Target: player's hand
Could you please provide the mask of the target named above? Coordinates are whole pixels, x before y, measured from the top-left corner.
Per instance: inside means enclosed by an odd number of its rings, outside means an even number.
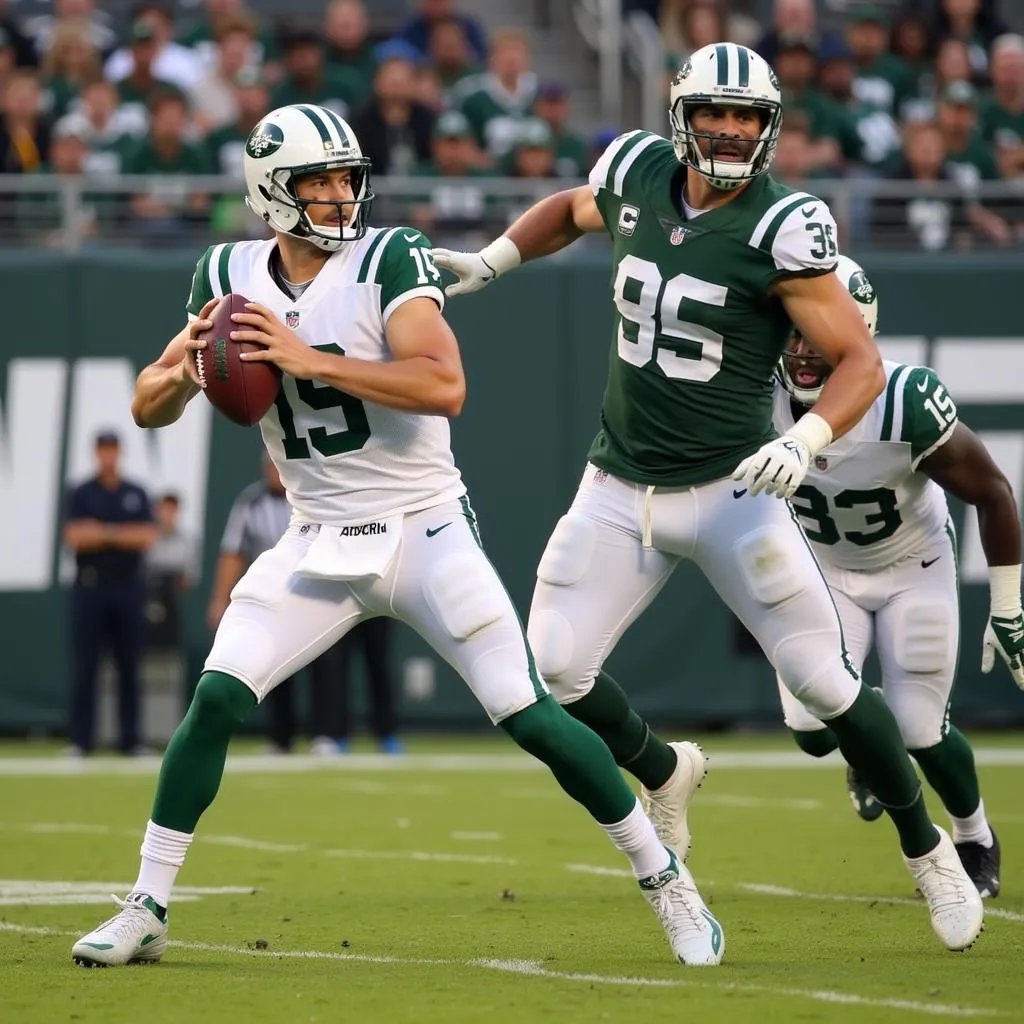
[[[449,271],[459,278],[457,282],[445,287],[445,295],[452,297],[472,293],[480,290],[498,276],[496,272],[479,253],[458,252],[442,248],[433,248],[432,254],[435,265]]]
[[[260,303],[249,302],[245,305],[249,312],[232,314],[232,321],[238,324],[240,329],[231,331],[232,340],[255,342],[263,346],[261,350],[240,353],[240,360],[245,361],[274,363],[281,371],[299,379],[313,379],[318,359],[321,354],[307,344],[274,315],[272,311]]]
[[[205,388],[206,384],[204,376],[200,373],[196,359],[196,352],[206,348],[207,342],[198,338],[197,335],[211,329],[214,323],[208,317],[221,299],[213,297],[202,308],[197,319],[189,324],[189,335],[185,342],[185,355],[182,362],[183,381],[187,379],[200,388]]]
[[[733,474],[733,481],[744,481],[751,496],[763,492],[785,499],[790,498],[801,484],[809,467],[810,453],[806,444],[794,437],[782,436],[762,446],[758,451],[741,462]]]
[[[991,615],[984,634],[981,669],[986,675],[993,669],[996,651],[1006,664],[1017,686],[1024,690],[1024,611],[1018,609],[1015,616]]]

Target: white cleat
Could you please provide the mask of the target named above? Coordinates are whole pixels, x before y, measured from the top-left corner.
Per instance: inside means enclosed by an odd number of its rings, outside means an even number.
[[[132,893],[124,900],[112,897],[120,908],[120,912],[77,941],[72,948],[72,956],[75,962],[84,967],[100,967],[157,962],[166,950],[168,926],[166,920],[161,921],[155,911],[156,905],[151,898],[142,893]]]
[[[640,887],[645,898],[651,906],[668,936],[671,948],[678,961],[689,966],[717,966],[722,961],[725,945],[724,931],[703,902],[692,876],[673,851],[669,848],[670,866],[659,874],[639,881]]]
[[[657,836],[662,843],[674,850],[685,861],[688,855],[692,841],[687,822],[688,806],[707,773],[707,760],[700,746],[688,741],[667,744],[677,753],[677,766],[672,776],[659,790],[651,791],[642,786],[641,793],[642,807],[654,826]]]
[[[964,950],[970,947],[983,929],[983,902],[977,888],[964,868],[951,839],[944,830],[935,826],[940,838],[938,846],[931,852],[921,857],[904,859],[929,907],[933,930],[946,948],[956,951]]]

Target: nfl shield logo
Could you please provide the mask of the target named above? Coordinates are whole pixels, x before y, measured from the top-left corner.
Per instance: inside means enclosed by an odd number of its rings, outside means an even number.
[[[601,468],[596,468],[593,479],[596,484],[604,484],[608,477],[607,471]]]
[[[814,460],[815,468],[818,470],[823,472],[827,470],[828,462],[826,458],[821,455],[817,455]]]
[[[672,230],[669,237],[670,243],[674,246],[678,246],[684,241],[687,236],[688,232],[686,228],[680,225],[676,225]]]
[[[288,328],[293,329],[298,326],[300,319],[300,313],[297,311],[288,311],[285,315],[285,322]]]

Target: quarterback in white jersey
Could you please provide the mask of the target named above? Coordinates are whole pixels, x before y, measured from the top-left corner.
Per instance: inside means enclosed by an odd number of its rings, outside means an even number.
[[[441,314],[444,300],[427,238],[412,228],[373,229],[366,225],[372,196],[368,164],[349,125],[327,108],[301,104],[275,109],[250,133],[244,159],[248,204],[274,231],[273,239],[212,246],[198,262],[187,309],[189,322],[138,379],[132,412],[139,426],[158,427],[175,421],[205,382],[196,359],[217,298],[233,291],[249,298],[248,312],[235,314],[231,339],[261,344],[240,358],[274,363],[283,373],[282,388],[259,426],[295,514],[279,544],[259,556],[234,588],[187,715],[170,741],[142,845],[139,878],[116,915],[73,944],[72,957],[85,967],[159,960],[167,947],[167,902],[200,817],[217,793],[230,737],[257,701],[367,618],[386,615],[408,623],[462,676],[493,722],[551,769],[562,788],[588,810],[616,847],[625,854],[680,963],[717,965],[724,951],[724,936],[676,853],[663,845],[601,739],[555,703],[540,678],[514,607],[481,545],[476,523],[451,452],[447,418],[460,412],[465,385],[456,339]]]
[[[884,696],[894,713],[907,747],[948,810],[958,855],[983,897],[999,895],[1000,847],[986,817],[970,745],[948,718],[959,647],[959,617],[956,541],[947,506],[947,492],[977,507],[982,541],[991,572],[992,611],[983,646],[983,671],[990,671],[997,650],[1019,686],[1024,688],[1020,518],[1010,487],[977,437],[959,420],[956,405],[933,369],[885,363],[887,387],[856,426],[817,455],[792,500],[837,605],[850,657],[859,672],[873,642],[880,662]],[[789,429],[816,400],[830,369],[797,333],[780,361],[774,399],[774,426],[781,432]],[[832,731],[794,700],[780,679],[779,688],[786,721],[802,750],[821,757],[838,746]],[[856,299],[872,334],[877,324],[877,297],[863,269],[843,256],[836,271]],[[847,768],[850,799],[861,818],[874,821],[884,810],[857,772]]]

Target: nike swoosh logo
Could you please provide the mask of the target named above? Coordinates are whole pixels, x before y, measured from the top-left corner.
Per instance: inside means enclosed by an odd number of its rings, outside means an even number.
[[[80,943],[80,945],[99,950],[107,950],[113,948],[113,944],[109,943]]]
[[[420,233],[416,233],[412,235],[407,235],[403,234],[403,238],[408,242],[413,242],[422,236]]]
[[[738,490],[734,489],[732,493],[733,493],[733,497],[737,499],[741,497],[747,493],[747,488]]]
[[[917,385],[917,389],[922,393],[926,392],[928,390],[929,382],[927,376]]]
[[[815,213],[816,207],[812,206],[808,208],[801,208],[801,211],[800,211],[805,218],[809,218]]]
[[[426,531],[426,536],[430,539],[452,524],[453,523],[449,522],[440,527],[433,529],[428,528]]]
[[[922,559],[921,563],[921,567],[925,569],[929,567],[940,559],[943,556],[938,556],[935,558],[927,561]]]
[[[148,934],[140,943],[140,947],[148,944],[153,941],[157,940],[159,936],[155,934]]]

